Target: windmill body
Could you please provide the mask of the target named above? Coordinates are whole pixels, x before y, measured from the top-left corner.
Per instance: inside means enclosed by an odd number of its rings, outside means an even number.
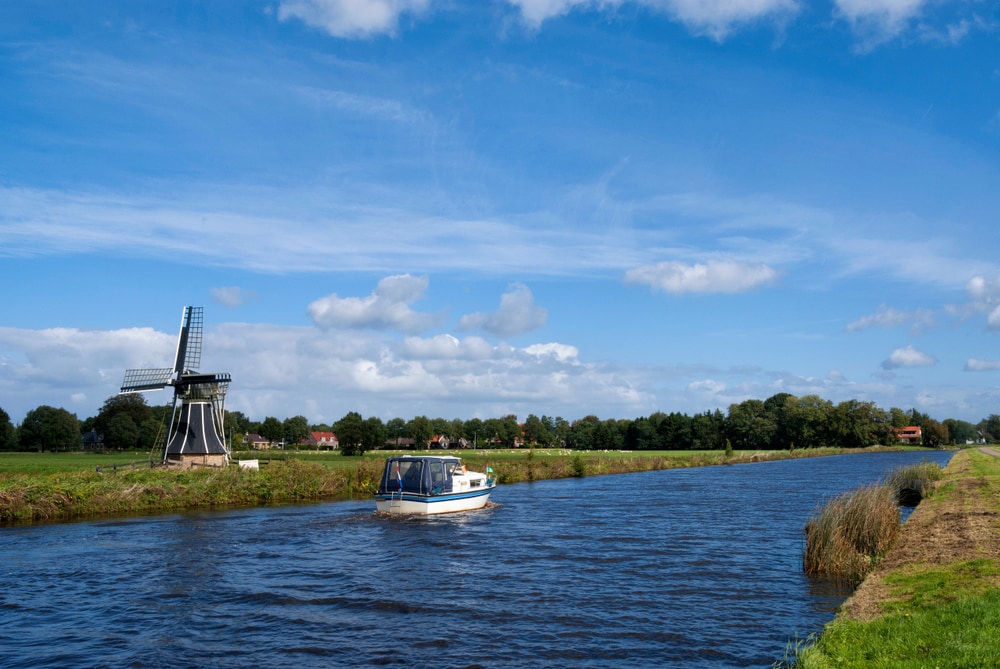
[[[228,463],[229,452],[223,437],[224,399],[230,380],[229,373],[199,373],[203,328],[203,307],[184,307],[174,364],[173,368],[133,369],[126,371],[120,393],[142,392],[172,388],[174,393],[172,410],[163,450],[163,464],[182,466],[222,466]]]

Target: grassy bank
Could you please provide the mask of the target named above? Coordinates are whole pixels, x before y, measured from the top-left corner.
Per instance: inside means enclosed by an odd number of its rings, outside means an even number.
[[[934,494],[922,502],[904,526],[897,544],[845,604],[835,620],[828,625],[815,644],[799,650],[794,665],[801,669],[854,668],[910,669],[914,667],[961,668],[1000,667],[1000,644],[995,631],[1000,628],[1000,511],[1000,459],[973,449],[957,453],[946,468]]]
[[[259,505],[317,500],[364,498],[374,494],[388,451],[371,452],[361,457],[345,457],[336,452],[282,451],[234,453],[234,459],[269,459],[259,471],[242,470],[237,467],[180,471],[144,468],[112,470],[112,465],[145,460],[144,454],[101,455],[97,454],[0,453],[0,523],[16,523],[64,520],[89,517],[177,511],[185,509]],[[843,449],[803,449],[792,451],[734,451],[729,457],[722,451],[603,452],[556,449],[450,451],[462,457],[470,469],[481,471],[491,466],[500,484],[551,479],[711,465],[733,464],[799,457],[815,457],[845,453]]]

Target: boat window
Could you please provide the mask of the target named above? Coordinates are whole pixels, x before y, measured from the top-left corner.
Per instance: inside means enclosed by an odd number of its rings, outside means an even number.
[[[438,492],[444,491],[449,478],[445,470],[444,462],[437,461],[435,462],[429,462],[430,466],[432,485],[433,491]]]
[[[422,464],[420,461],[392,461],[389,466],[393,471],[388,472],[388,477],[395,480],[395,486],[389,484],[388,489],[398,488],[400,480],[401,481],[403,490],[409,492],[421,492]],[[398,474],[395,468],[398,467]]]

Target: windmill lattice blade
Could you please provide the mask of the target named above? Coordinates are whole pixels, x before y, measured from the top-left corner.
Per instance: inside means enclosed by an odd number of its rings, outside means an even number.
[[[140,392],[150,390],[159,390],[169,385],[172,379],[173,370],[169,368],[156,368],[152,369],[133,369],[127,370],[119,393]]]
[[[201,363],[202,345],[203,337],[204,307],[188,307],[186,349],[184,356],[183,371],[194,370],[199,370]]]

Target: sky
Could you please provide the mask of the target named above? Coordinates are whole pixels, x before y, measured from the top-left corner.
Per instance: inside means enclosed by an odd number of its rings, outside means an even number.
[[[351,411],[380,418],[537,416],[628,418],[675,411],[691,415],[782,392],[867,402],[975,422],[1000,411],[1000,9],[988,0],[296,0],[164,2],[44,1],[0,3],[0,405],[16,424],[40,404],[65,408],[84,420],[118,392],[126,368],[171,366],[184,306],[206,308],[202,371],[232,374],[227,406],[252,418],[306,416],[313,424],[332,423]],[[146,395],[151,405],[172,399],[162,392]]]

